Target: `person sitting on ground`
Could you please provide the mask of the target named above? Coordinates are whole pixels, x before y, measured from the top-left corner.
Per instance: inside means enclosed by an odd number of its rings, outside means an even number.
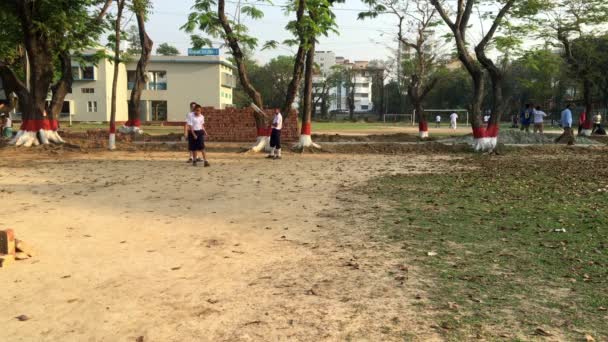
[[[198,104],[195,102],[191,102],[190,105],[190,111],[186,116],[186,118],[184,128],[184,136],[187,140],[188,139],[189,133],[189,126],[191,119],[194,115],[194,109]],[[189,156],[188,163],[192,163],[193,161],[193,154],[189,149]]]
[[[602,121],[602,116],[598,111],[595,116],[593,118],[593,127],[592,134],[595,134],[598,130],[602,129],[601,125]]]
[[[5,138],[12,138],[13,134],[12,127],[12,121],[9,114],[2,114],[2,136]]]
[[[202,160],[204,164],[204,168],[210,166],[210,165],[206,158],[204,138],[206,135],[208,136],[204,126],[205,121],[202,112],[202,108],[200,105],[196,105],[194,109],[194,115],[192,116],[188,125],[189,131],[189,150],[192,152],[193,162],[192,161],[193,166],[197,166],[197,161],[199,160],[197,157],[197,152],[201,150],[202,156]]]
[[[544,111],[542,111],[540,106],[537,106],[533,113],[534,117],[534,133],[538,133],[543,134],[544,132],[544,118],[548,116]]]
[[[438,114],[437,113],[435,120],[436,124],[436,128],[440,128],[441,124],[441,116]]]

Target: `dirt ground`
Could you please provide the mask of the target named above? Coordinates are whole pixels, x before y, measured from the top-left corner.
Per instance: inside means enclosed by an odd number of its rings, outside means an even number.
[[[392,156],[327,154],[305,155],[287,154],[282,161],[270,161],[257,154],[211,153],[212,168],[195,168],[185,163],[184,152],[101,152],[23,153],[16,150],[0,151],[0,199],[3,204],[1,226],[15,229],[17,237],[30,243],[38,252],[35,257],[0,270],[1,334],[10,341],[135,341],[142,336],[144,341],[311,341],[440,340],[424,307],[425,284],[417,279],[415,270],[396,251],[399,247],[369,240],[369,221],[364,210],[346,207],[339,192],[377,175],[425,171],[445,167],[446,156],[397,155]],[[18,315],[27,315],[29,321],[16,320]],[[371,208],[381,208],[382,203],[369,203]],[[352,220],[341,219],[348,212]]]

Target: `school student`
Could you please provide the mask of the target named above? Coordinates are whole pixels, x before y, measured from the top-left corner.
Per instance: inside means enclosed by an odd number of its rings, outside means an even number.
[[[194,109],[198,104],[195,102],[191,102],[190,105],[190,111],[186,116],[184,128],[184,136],[187,140],[188,139],[189,133],[189,126],[191,118],[194,116]],[[189,149],[189,156],[188,163],[192,163],[193,161],[193,155],[191,151]],[[202,160],[197,160],[200,161]]]
[[[3,121],[2,130],[2,136],[6,138],[12,138],[13,134],[12,129],[12,121],[9,114],[4,115],[3,113],[2,117],[3,117],[2,123]]]
[[[441,117],[438,113],[438,116],[437,114],[435,120],[436,124],[436,128],[440,128],[441,124]]]
[[[270,143],[271,151],[267,158],[272,159],[281,159],[281,133],[283,122],[282,114],[279,109],[275,109],[275,114],[272,123],[272,130],[270,139]]]
[[[574,145],[574,137],[572,129],[573,120],[572,115],[572,110],[573,104],[568,104],[561,114],[561,118],[560,123],[564,131],[561,136],[556,139],[556,142],[560,142],[564,140],[569,145]]]
[[[199,159],[197,156],[198,151],[201,151],[202,155],[203,166],[206,167],[210,166],[210,165],[206,158],[204,138],[207,134],[204,125],[205,121],[202,112],[202,107],[199,105],[195,105],[193,115],[190,119],[188,126],[188,133],[189,151],[191,151],[193,159],[192,165],[197,167],[197,163]]]
[[[534,119],[534,133],[540,132],[538,133],[543,134],[544,128],[544,118],[548,116],[544,111],[542,111],[540,106],[537,106],[533,113]]]
[[[458,129],[457,128],[457,124],[458,114],[457,115],[454,111],[450,116],[450,128],[454,130]]]
[[[534,109],[532,104],[526,104],[524,109],[520,114],[520,120],[521,126],[520,130],[529,133],[530,130],[530,126],[532,119]]]

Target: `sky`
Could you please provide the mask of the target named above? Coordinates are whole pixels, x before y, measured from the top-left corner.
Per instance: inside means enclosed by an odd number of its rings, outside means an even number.
[[[386,16],[377,19],[357,20],[358,13],[366,8],[364,4],[357,0],[353,0],[336,6],[335,11],[340,34],[331,33],[328,37],[322,37],[317,46],[317,50],[326,51],[334,51],[337,55],[353,60],[387,59],[393,54],[388,46],[396,47],[395,37],[396,29],[393,18]],[[153,13],[148,22],[148,31],[156,46],[162,43],[168,43],[176,47],[185,55],[190,45],[190,35],[179,29],[186,21],[194,0],[177,1],[173,0],[155,0]],[[272,1],[272,5],[262,5],[258,7],[266,13],[262,19],[245,21],[249,28],[250,34],[259,39],[260,45],[269,40],[281,41],[293,38],[290,33],[285,30],[285,25],[292,19],[286,15],[280,5],[285,3],[285,0]],[[281,46],[276,49],[255,52],[255,57],[259,62],[263,63],[278,55],[295,55],[296,48],[285,46]],[[234,13],[235,1],[227,0],[227,12]],[[134,18],[130,24],[135,24]]]

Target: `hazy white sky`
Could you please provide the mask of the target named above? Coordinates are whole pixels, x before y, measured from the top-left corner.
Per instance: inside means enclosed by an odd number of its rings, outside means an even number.
[[[317,49],[334,51],[338,55],[349,59],[366,60],[388,58],[391,53],[387,46],[394,46],[395,21],[389,16],[362,21],[357,19],[358,13],[367,7],[358,0],[353,0],[337,6],[335,11],[340,33],[321,38]],[[165,42],[175,46],[184,54],[190,45],[189,35],[179,29],[184,24],[194,0],[177,1],[173,0],[155,0],[153,13],[148,24],[148,31],[156,45]],[[251,34],[258,38],[262,45],[264,41],[271,40],[282,41],[293,37],[285,30],[285,26],[291,18],[287,16],[279,5],[285,4],[284,0],[273,1],[274,6],[258,6],[266,13],[263,19],[254,21],[250,20],[246,21],[249,27]],[[295,53],[295,48],[283,46],[276,49],[256,52],[256,58],[263,62],[281,54],[291,55]],[[234,1],[227,0],[227,10],[234,11]]]

